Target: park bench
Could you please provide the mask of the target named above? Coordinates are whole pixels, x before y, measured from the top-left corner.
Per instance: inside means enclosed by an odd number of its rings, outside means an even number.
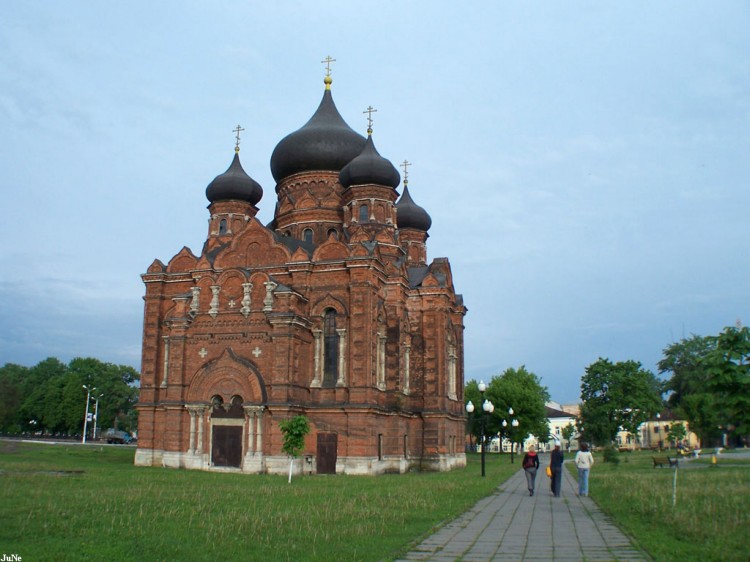
[[[673,459],[667,456],[663,457],[652,457],[655,469],[658,466],[662,467],[666,465],[670,467],[678,467],[678,459]]]

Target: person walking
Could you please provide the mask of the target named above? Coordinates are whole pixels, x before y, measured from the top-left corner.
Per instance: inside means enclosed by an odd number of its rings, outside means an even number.
[[[561,451],[559,443],[556,443],[552,452],[550,461],[551,477],[551,488],[552,492],[555,497],[561,497],[562,466],[564,461],[563,451]]]
[[[578,471],[579,496],[588,496],[588,482],[590,469],[594,463],[593,456],[589,450],[588,444],[581,442],[579,450],[576,454],[575,461]]]
[[[539,467],[539,459],[537,454],[533,445],[529,447],[528,452],[523,456],[522,466],[525,472],[529,494],[531,496],[535,495],[534,494],[536,473]]]

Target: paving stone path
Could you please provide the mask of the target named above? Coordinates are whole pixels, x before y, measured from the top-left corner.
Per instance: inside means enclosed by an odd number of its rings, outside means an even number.
[[[430,536],[403,557],[400,561],[543,561],[649,561],[649,557],[637,549],[631,542],[589,497],[578,497],[577,492],[577,481],[567,470],[563,471],[562,497],[556,498],[551,495],[549,478],[540,469],[536,482],[537,490],[532,498],[528,494],[524,472],[520,470],[499,487],[496,493],[479,501],[474,507]],[[542,468],[548,464],[548,460],[542,457]]]

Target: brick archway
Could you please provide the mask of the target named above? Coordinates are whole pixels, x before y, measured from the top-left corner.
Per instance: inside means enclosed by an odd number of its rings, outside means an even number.
[[[191,380],[187,394],[189,402],[208,402],[212,396],[221,396],[225,402],[229,403],[233,395],[239,395],[243,396],[245,404],[265,404],[267,400],[266,387],[260,372],[252,361],[238,356],[228,347],[219,358],[211,361],[202,366]]]

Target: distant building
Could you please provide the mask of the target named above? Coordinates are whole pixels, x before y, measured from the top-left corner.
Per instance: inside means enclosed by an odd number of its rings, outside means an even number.
[[[638,445],[643,448],[668,448],[675,447],[679,444],[671,441],[668,437],[673,424],[682,423],[685,427],[687,435],[682,444],[692,449],[700,446],[700,441],[695,433],[690,430],[689,422],[681,419],[673,414],[672,410],[664,410],[639,426],[637,438],[640,439]],[[621,447],[626,446],[632,441],[632,436],[626,435],[618,435],[618,443]]]
[[[279,142],[270,159],[275,182],[274,219],[266,226],[255,218],[264,189],[245,172],[239,159],[239,134],[232,165],[208,185],[208,234],[198,255],[185,247],[165,264],[156,259],[144,274],[145,300],[137,464],[211,470],[284,473],[288,467],[278,421],[300,414],[307,415],[313,427],[305,445],[305,472],[365,474],[406,471],[412,468],[447,470],[465,465],[463,392],[464,386],[464,303],[454,288],[451,268],[447,258],[427,259],[427,240],[432,218],[412,199],[405,177],[399,198],[400,173],[376,151],[370,127],[366,138],[352,130],[337,111],[326,75],[324,97],[308,123]],[[181,195],[201,204],[197,191]],[[164,209],[163,226],[169,228],[169,209]]]

